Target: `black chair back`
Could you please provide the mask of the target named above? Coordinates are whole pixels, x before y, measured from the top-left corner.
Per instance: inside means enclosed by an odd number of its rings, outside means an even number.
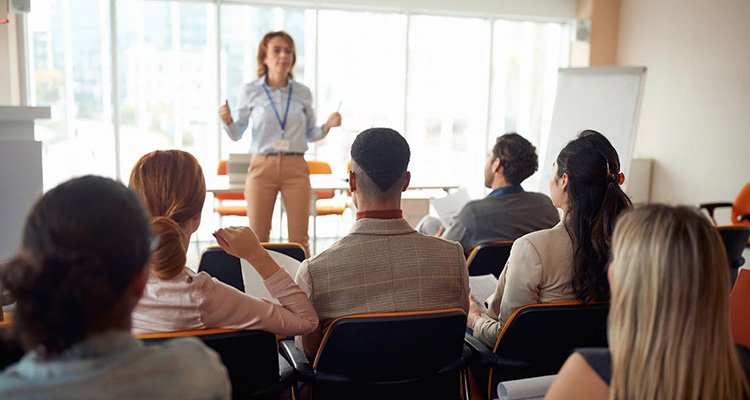
[[[467,260],[467,267],[470,276],[478,276],[491,274],[498,278],[506,263],[509,257],[513,241],[491,241],[481,243],[473,248]]]
[[[305,260],[305,253],[304,249],[300,244],[291,242],[286,243],[274,242],[265,242],[261,245],[267,250],[273,251],[284,254],[297,260],[301,262]]]
[[[204,271],[213,277],[226,284],[234,287],[243,293],[245,290],[242,274],[240,260],[224,251],[221,247],[213,246],[206,249],[202,254],[200,259],[198,271],[202,272]]]
[[[574,349],[580,347],[607,347],[607,320],[609,309],[609,303],[590,304],[586,305],[575,302],[552,303],[528,305],[517,310],[506,323],[495,346],[494,351],[500,362],[499,366],[489,369],[489,390],[492,398],[497,397],[496,390],[498,382],[532,377],[557,374],[560,368]]]
[[[729,263],[731,282],[732,286],[736,280],[738,268],[745,264],[745,260],[742,255],[745,248],[750,237],[750,227],[744,226],[722,226],[717,228],[723,242]]]
[[[382,314],[366,314],[341,318],[333,322],[326,332],[313,365],[316,375],[325,376],[328,383],[316,383],[312,389],[313,399],[363,398],[368,399],[412,399],[419,398],[442,399],[458,399],[461,392],[461,371],[465,368],[471,353],[463,344],[466,316],[460,308],[435,312],[425,312]]]
[[[280,392],[294,382],[291,376],[284,379],[280,378],[280,359],[278,351],[276,336],[269,332],[254,330],[202,334],[194,335],[218,353],[229,374],[234,399],[277,399]],[[152,335],[144,335],[143,341],[147,344],[157,343],[183,336],[168,336],[171,334],[156,334]]]

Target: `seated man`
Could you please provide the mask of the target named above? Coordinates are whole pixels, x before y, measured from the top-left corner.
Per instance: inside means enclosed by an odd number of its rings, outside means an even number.
[[[553,227],[559,222],[559,214],[548,196],[533,192],[525,192],[520,183],[537,171],[538,163],[535,147],[523,137],[515,133],[510,133],[498,137],[492,150],[488,155],[484,172],[485,186],[492,189],[487,197],[467,203],[455,218],[452,225],[446,229],[440,225],[437,219],[429,216],[422,220],[417,228],[421,233],[437,235],[445,239],[459,241],[467,254],[473,247],[482,242],[494,240],[514,240],[530,232]],[[430,226],[438,226],[430,233]]]
[[[468,310],[468,277],[462,248],[456,243],[423,235],[415,231],[402,216],[400,208],[401,194],[408,186],[411,174],[407,171],[410,154],[409,144],[397,131],[385,128],[371,128],[358,135],[351,147],[352,163],[348,181],[357,211],[357,220],[350,233],[322,253],[303,262],[298,269],[296,281],[312,302],[320,317],[320,325],[313,333],[297,338],[297,344],[311,360],[317,351],[323,333],[334,318],[346,315],[362,313],[430,310],[457,307]]]

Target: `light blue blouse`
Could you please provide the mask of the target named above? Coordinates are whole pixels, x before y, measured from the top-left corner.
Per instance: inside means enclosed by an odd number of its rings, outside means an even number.
[[[15,364],[0,372],[0,398],[7,399],[229,399],[231,390],[227,373],[217,354],[195,338],[174,339],[159,345],[145,346],[127,331],[111,331],[90,338],[72,347],[53,359],[45,360],[32,351]]]
[[[282,121],[285,114],[289,92],[289,85],[292,85],[291,98],[285,129],[281,130],[280,122],[263,87],[266,77],[262,76],[255,81],[245,84],[239,97],[237,105],[232,114],[233,123],[229,125],[224,125],[224,129],[232,140],[236,141],[241,138],[251,121],[252,142],[249,152],[253,154],[263,154],[283,152],[291,152],[304,153],[308,148],[307,142],[313,142],[321,139],[326,136],[321,127],[316,125],[316,118],[312,105],[312,95],[309,88],[300,83],[290,80],[287,86],[280,88],[266,87]],[[279,139],[289,140],[289,148],[279,148],[275,145]]]

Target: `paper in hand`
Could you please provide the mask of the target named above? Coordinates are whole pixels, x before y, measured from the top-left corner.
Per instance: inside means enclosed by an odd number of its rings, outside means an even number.
[[[433,198],[431,201],[432,206],[434,207],[444,227],[449,228],[453,223],[454,218],[467,203],[471,200],[465,188],[461,188],[456,191],[442,198]]]

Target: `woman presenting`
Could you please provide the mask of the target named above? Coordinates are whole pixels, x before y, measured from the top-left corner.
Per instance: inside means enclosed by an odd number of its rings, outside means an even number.
[[[280,190],[288,219],[289,241],[301,244],[309,256],[308,236],[311,190],[307,164],[303,156],[308,148],[307,143],[319,140],[326,136],[330,129],[341,125],[341,115],[337,112],[331,114],[322,126],[317,126],[315,114],[312,108],[312,95],[309,88],[293,80],[292,70],[296,60],[295,46],[292,37],[283,31],[267,33],[260,42],[257,55],[258,79],[244,85],[235,110],[231,113],[227,102],[219,107],[218,113],[230,138],[235,141],[240,139],[250,122],[252,138],[250,151],[252,157],[246,180],[244,194],[247,201],[249,223],[261,242],[269,240],[274,203],[277,195]]]

